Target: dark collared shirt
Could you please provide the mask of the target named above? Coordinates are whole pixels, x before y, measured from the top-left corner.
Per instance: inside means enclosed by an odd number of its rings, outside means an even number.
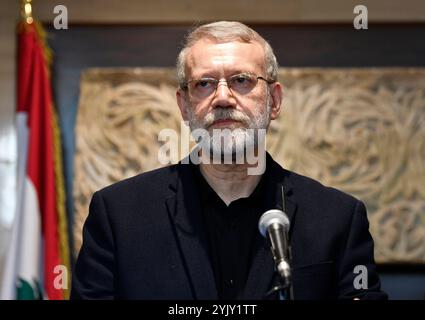
[[[211,187],[202,175],[198,166],[194,166],[194,175],[199,187],[204,226],[209,246],[209,253],[219,298],[224,299],[237,299],[243,292],[250,268],[255,248],[254,244],[257,238],[261,236],[258,230],[258,220],[264,212],[275,207],[275,187],[270,184],[267,169],[257,186],[249,197],[237,199],[227,206]]]

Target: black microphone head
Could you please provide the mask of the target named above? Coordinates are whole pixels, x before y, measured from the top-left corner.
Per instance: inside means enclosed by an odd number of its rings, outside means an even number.
[[[272,209],[267,211],[260,217],[258,226],[260,233],[264,236],[262,237],[267,237],[267,231],[270,225],[274,224],[275,223],[280,224],[283,228],[284,230],[288,231],[289,229],[290,224],[289,220],[287,216],[283,211],[276,209]]]

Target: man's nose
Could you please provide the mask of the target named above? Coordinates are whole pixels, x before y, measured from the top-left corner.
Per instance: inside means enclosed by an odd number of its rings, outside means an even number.
[[[216,93],[214,98],[213,105],[215,107],[220,107],[224,108],[229,107],[235,107],[236,105],[235,98],[226,81],[219,81],[217,85]]]
[[[217,84],[216,94],[218,95],[222,94],[221,95],[225,94],[225,95],[229,94],[232,95],[232,93],[229,86],[228,85],[227,81],[223,80],[220,80]]]

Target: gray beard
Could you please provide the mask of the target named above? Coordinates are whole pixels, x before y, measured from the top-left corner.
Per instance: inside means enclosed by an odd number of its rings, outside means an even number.
[[[263,135],[259,129],[267,130],[269,126],[271,106],[270,101],[270,96],[267,94],[266,111],[262,113],[254,114],[253,119],[239,111],[233,109],[217,108],[213,112],[208,114],[202,121],[198,121],[192,111],[187,107],[189,118],[189,124],[193,137],[197,142],[199,147],[209,155],[210,159],[220,159],[222,164],[226,159],[234,163],[243,160],[250,150],[252,152],[258,149],[258,146],[265,142],[265,132]],[[244,128],[228,129],[207,129],[214,121],[227,118],[242,122],[245,126]]]

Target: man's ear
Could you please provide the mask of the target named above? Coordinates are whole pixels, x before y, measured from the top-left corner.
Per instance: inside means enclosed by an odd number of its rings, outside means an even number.
[[[186,93],[183,89],[179,88],[176,92],[176,97],[177,103],[181,113],[182,117],[184,121],[188,121],[188,117],[186,107],[187,106],[186,101]]]
[[[272,99],[271,112],[270,116],[272,120],[276,119],[280,115],[281,105],[283,97],[282,86],[279,82],[276,82],[270,85],[271,89],[270,93]]]

